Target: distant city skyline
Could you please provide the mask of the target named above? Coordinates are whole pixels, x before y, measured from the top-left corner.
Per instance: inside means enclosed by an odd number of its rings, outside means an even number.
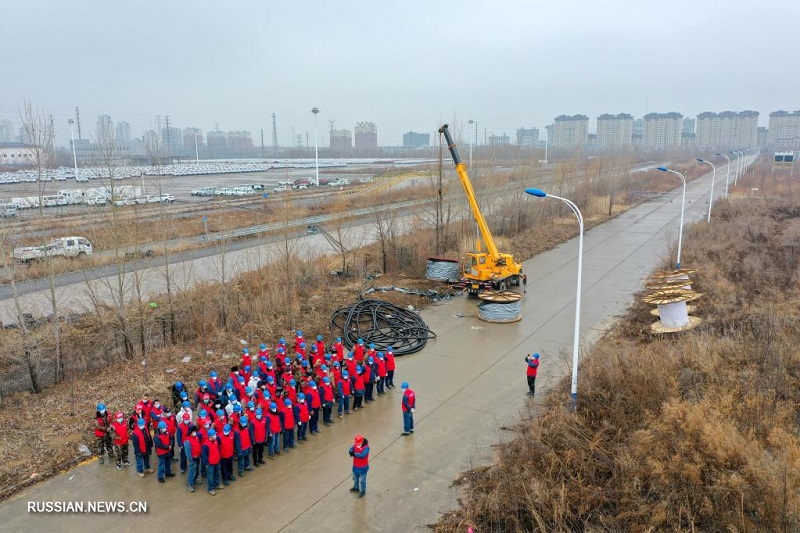
[[[776,0],[761,8],[742,0],[720,2],[678,0],[668,3],[567,0],[549,3],[508,0],[500,4],[470,0],[456,3],[419,1],[368,3],[356,0],[332,3],[274,3],[243,0],[234,4],[216,2],[111,4],[13,1],[4,4],[4,20],[26,22],[6,24],[2,33],[10,53],[3,67],[3,89],[0,93],[0,119],[13,119],[25,99],[54,116],[58,144],[66,145],[75,105],[81,108],[84,135],[89,133],[100,114],[128,122],[135,138],[154,126],[155,116],[169,116],[174,126],[251,132],[255,141],[263,128],[271,145],[271,113],[276,113],[279,145],[292,145],[296,135],[315,134],[311,108],[318,105],[320,133],[326,132],[329,119],[340,129],[353,129],[357,122],[375,122],[379,144],[399,146],[408,130],[431,134],[446,121],[457,136],[470,119],[479,123],[479,139],[513,134],[521,127],[545,128],[558,115],[646,114],[675,111],[691,117],[706,111],[759,110],[761,126],[767,126],[770,112],[799,110],[797,70],[790,67],[791,52],[800,46],[796,23],[800,18],[800,2]]]

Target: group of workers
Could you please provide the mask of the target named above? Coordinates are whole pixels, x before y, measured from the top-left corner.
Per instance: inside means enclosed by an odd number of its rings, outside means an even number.
[[[157,459],[157,479],[161,483],[176,475],[172,470],[173,463],[179,463],[181,474],[188,473],[187,488],[193,493],[201,475],[206,479],[209,494],[214,495],[235,480],[234,468],[239,477],[281,454],[286,453],[319,432],[320,413],[323,426],[332,424],[334,404],[339,418],[363,407],[394,387],[395,360],[391,345],[385,352],[378,352],[373,344],[368,345],[360,338],[349,352],[339,338],[327,348],[320,334],[313,343],[306,344],[302,331],[298,329],[292,348],[282,337],[271,352],[265,344],[261,344],[256,355],[244,348],[238,365],[232,367],[224,382],[216,371],[211,371],[208,379],[200,379],[195,390],[191,391],[180,381],[170,387],[171,408],[145,394],[129,416],[119,410],[114,414],[102,403],[98,404],[95,419],[96,451],[102,464],[106,453],[120,471],[130,464],[128,447],[133,446],[137,472],[140,477],[153,472],[151,457],[154,448]],[[358,435],[350,451],[353,458],[354,492],[365,495],[369,450],[366,439]],[[403,436],[413,434],[414,393],[404,381],[402,407],[404,423]]]

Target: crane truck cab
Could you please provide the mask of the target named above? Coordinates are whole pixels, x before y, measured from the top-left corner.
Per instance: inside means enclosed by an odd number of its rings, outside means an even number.
[[[478,226],[480,237],[476,242],[475,251],[467,253],[463,265],[463,278],[453,285],[463,288],[470,294],[475,294],[487,290],[506,290],[512,286],[519,286],[523,273],[521,264],[515,261],[513,255],[498,251],[492,234],[478,205],[472,184],[466,170],[466,166],[461,159],[455,144],[452,139],[446,123],[438,131],[443,134],[456,167],[457,174],[464,189],[474,218]]]

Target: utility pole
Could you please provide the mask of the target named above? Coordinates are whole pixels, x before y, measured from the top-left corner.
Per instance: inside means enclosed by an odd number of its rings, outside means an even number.
[[[273,111],[272,116],[272,139],[273,153],[273,157],[277,157],[278,142],[277,137],[276,119],[276,115]]]
[[[80,116],[79,107],[75,106],[76,119],[76,123],[78,134],[78,139],[82,141],[81,129]]]
[[[261,156],[262,158],[266,157],[265,153],[264,136],[264,132],[263,128],[260,130],[261,134]]]
[[[171,159],[171,140],[170,121],[170,117],[166,115],[165,119],[166,137],[166,152],[167,156]]]

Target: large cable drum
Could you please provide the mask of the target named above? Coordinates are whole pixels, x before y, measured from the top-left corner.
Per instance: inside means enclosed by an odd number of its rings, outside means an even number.
[[[484,321],[498,323],[507,323],[516,322],[521,320],[521,316],[520,301],[523,295],[510,291],[484,291],[477,296],[482,300],[478,305],[478,318]]]

